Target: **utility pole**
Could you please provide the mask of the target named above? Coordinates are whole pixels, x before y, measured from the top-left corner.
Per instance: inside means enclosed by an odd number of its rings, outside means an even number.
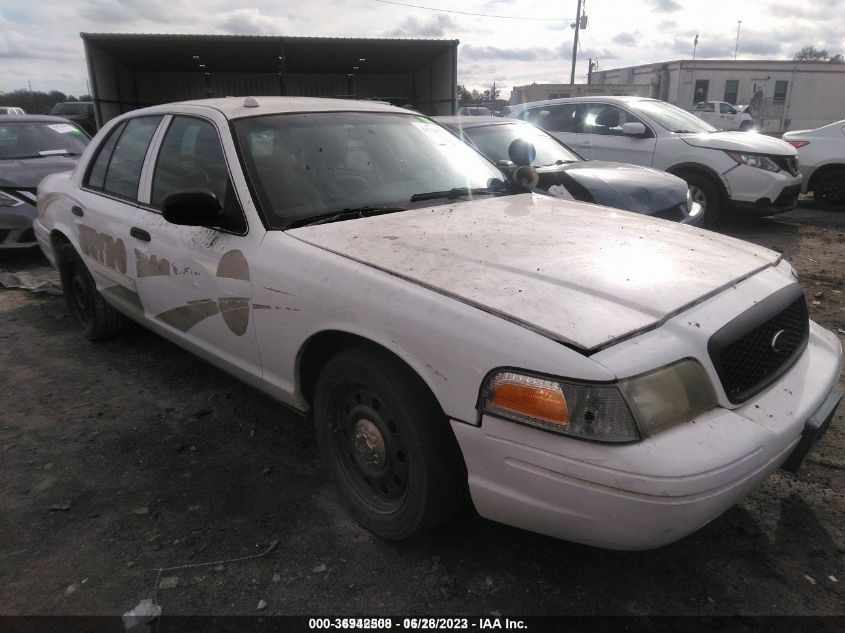
[[[735,49],[734,60],[736,60],[738,51],[738,44],[740,36],[741,20],[736,21],[738,25],[737,27],[737,31]]]
[[[699,34],[696,34],[694,40],[694,48],[693,53],[692,60],[695,61],[696,55],[696,51],[699,38]]]
[[[581,14],[582,0],[578,0],[577,5],[576,17],[574,24],[574,30],[575,30],[572,56],[570,84],[574,84],[577,53],[579,37],[579,32],[581,25]]]
[[[592,76],[594,67],[598,65],[597,61],[597,59],[595,63],[592,58],[589,58],[588,72],[587,79],[587,85],[591,84]]]

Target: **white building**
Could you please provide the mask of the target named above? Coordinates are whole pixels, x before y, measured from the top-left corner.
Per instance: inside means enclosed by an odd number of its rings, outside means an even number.
[[[845,65],[821,61],[713,60],[678,60],[595,72],[591,83],[601,85],[620,84],[650,85],[650,95],[689,110],[697,102],[707,100],[720,100],[735,104],[751,104],[754,117],[762,131],[772,133],[819,127],[845,118]]]
[[[562,98],[601,95],[626,96],[650,96],[650,89],[648,85],[607,85],[597,86],[590,84],[533,83],[525,85],[513,86],[509,103],[513,105],[544,100]]]

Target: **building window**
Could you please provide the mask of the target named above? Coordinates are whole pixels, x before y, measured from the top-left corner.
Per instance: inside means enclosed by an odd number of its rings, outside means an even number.
[[[724,95],[724,101],[732,105],[736,105],[738,94],[739,80],[726,80],[725,84]]]
[[[786,100],[786,97],[788,89],[788,81],[784,80],[779,80],[775,82],[773,100],[773,104],[784,104]]]
[[[709,84],[709,80],[696,80],[695,85],[693,100],[693,104],[696,104],[702,101],[706,101],[707,99]]]

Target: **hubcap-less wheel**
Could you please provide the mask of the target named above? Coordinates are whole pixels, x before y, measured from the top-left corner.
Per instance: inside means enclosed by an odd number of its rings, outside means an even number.
[[[824,208],[832,209],[845,205],[845,174],[840,179],[829,177],[822,180],[818,185],[814,193],[814,197],[819,204]]]
[[[372,391],[360,385],[347,384],[336,390],[333,399],[334,420],[331,431],[332,441],[330,445],[354,491],[369,505],[380,512],[393,512],[402,504],[407,490],[409,471],[406,447],[402,439],[401,431],[384,404]]]

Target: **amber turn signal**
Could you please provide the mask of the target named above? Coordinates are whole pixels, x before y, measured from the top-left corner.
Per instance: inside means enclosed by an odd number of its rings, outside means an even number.
[[[525,379],[528,377],[510,375],[494,382],[489,400],[489,404],[498,409],[509,411],[537,419],[560,425],[566,425],[569,421],[569,411],[565,397],[559,387],[550,381]]]

